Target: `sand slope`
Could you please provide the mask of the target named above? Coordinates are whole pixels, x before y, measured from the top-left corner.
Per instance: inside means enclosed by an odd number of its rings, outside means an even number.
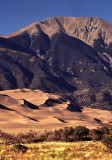
[[[112,112],[104,110],[87,108],[88,107],[83,107],[82,112],[73,112],[67,109],[67,107],[70,102],[62,99],[57,95],[56,95],[45,93],[39,90],[21,89],[16,89],[18,90],[14,90],[0,91],[0,128],[1,130],[5,130],[11,132],[24,132],[29,130],[30,129],[36,130],[41,129],[53,129],[66,126],[74,126],[81,125],[86,126],[90,128],[94,128],[94,127],[110,125],[112,124]]]

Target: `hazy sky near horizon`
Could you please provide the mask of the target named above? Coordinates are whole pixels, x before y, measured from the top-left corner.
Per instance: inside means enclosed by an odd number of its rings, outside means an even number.
[[[98,17],[103,19],[111,23],[112,23],[112,0],[0,0],[0,34],[6,35],[11,33],[19,29],[32,23],[36,21],[42,21],[47,18],[51,17],[62,16],[81,17]]]

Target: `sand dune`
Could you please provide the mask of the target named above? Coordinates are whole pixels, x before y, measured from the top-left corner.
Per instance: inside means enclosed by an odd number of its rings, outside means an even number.
[[[88,107],[83,107],[82,112],[74,112],[67,109],[68,105],[70,102],[63,99],[57,95],[56,95],[45,93],[39,90],[21,89],[16,89],[18,90],[14,90],[0,91],[0,129],[3,130],[10,132],[23,132],[27,131],[31,129],[37,130],[41,128],[53,129],[61,127],[83,125],[92,128],[100,126],[111,125],[112,119],[112,112],[104,110],[87,108]]]

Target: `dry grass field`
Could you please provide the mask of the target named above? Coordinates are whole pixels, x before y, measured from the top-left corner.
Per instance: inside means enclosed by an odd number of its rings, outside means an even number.
[[[23,151],[15,150],[14,149],[13,145],[0,145],[0,156],[1,160],[111,160],[112,158],[112,153],[110,153],[106,147],[100,142],[86,141],[88,142],[49,142],[33,143],[24,145],[28,147],[28,150],[24,153],[21,152]]]

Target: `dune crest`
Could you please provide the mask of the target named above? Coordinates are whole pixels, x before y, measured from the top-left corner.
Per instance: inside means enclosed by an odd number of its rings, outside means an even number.
[[[112,119],[112,112],[98,109],[93,109],[85,107],[84,106],[80,112],[77,107],[77,105],[74,111],[69,109],[73,104],[72,105],[70,101],[68,101],[57,95],[46,93],[42,91],[38,90],[22,89],[19,89],[15,90],[11,90],[1,91],[0,94],[0,129],[9,131],[10,132],[22,132],[27,131],[30,129],[38,130],[40,128],[48,128],[53,129],[61,127],[83,125],[92,128],[96,127],[101,126],[111,125]]]

